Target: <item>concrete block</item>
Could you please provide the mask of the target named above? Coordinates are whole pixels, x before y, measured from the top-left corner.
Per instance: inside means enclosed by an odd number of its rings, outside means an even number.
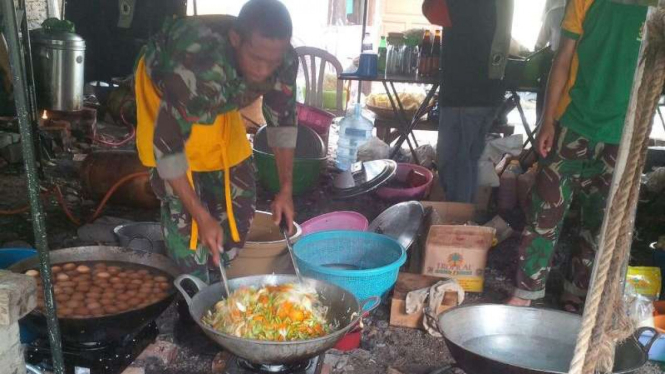
[[[0,353],[0,368],[2,373],[17,373],[21,372],[21,374],[25,373],[25,363],[23,355],[23,350],[21,345],[17,344],[8,351]],[[22,369],[22,371],[15,371],[18,369]]]
[[[36,282],[34,278],[22,274],[18,274],[4,270],[0,270],[0,325],[8,326],[16,322],[31,311],[36,307]]]
[[[13,323],[8,326],[0,325],[0,354],[2,354],[13,349],[17,346],[20,346],[20,341],[19,328],[18,323]]]

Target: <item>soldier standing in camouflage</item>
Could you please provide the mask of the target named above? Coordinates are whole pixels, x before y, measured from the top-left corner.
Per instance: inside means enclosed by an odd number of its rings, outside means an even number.
[[[581,208],[580,238],[576,243],[565,281],[562,302],[566,311],[579,312],[583,304],[588,288],[617,153],[629,100],[647,9],[639,0],[569,0],[561,27],[563,32],[550,75],[542,119],[536,145],[537,151],[542,158],[539,164],[540,169],[532,193],[531,209],[519,249],[519,260],[515,291],[508,305],[527,306],[544,296],[554,250],[566,215],[573,197],[579,199]]]
[[[239,111],[263,94],[263,112],[268,125],[268,142],[274,151],[282,189],[274,198],[272,209],[277,225],[283,216],[292,230],[294,214],[292,198],[292,167],[297,134],[295,100],[295,83],[298,67],[297,55],[291,45],[292,23],[287,9],[278,0],[249,0],[237,17],[225,16],[190,17],[166,22],[161,33],[151,40],[137,66],[135,74],[138,119],[137,146],[143,164],[152,168],[152,186],[161,203],[161,217],[168,254],[183,271],[210,282],[212,263],[219,264],[221,250],[226,260],[232,258],[238,249],[242,248],[254,214],[256,198],[252,152]]]

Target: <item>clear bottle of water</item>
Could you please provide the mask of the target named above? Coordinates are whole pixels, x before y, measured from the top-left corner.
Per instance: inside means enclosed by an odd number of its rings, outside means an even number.
[[[356,105],[340,122],[340,129],[335,162],[337,168],[343,171],[348,170],[352,164],[356,162],[358,148],[369,140],[372,136],[373,124],[370,120],[362,116],[360,106]]]

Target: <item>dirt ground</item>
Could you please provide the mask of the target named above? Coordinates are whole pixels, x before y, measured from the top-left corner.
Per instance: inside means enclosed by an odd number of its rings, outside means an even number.
[[[424,374],[454,362],[442,339],[433,337],[420,330],[389,327],[389,308],[384,304],[366,319],[361,348],[351,352],[329,351],[324,360],[332,367],[333,374],[369,374],[384,373]],[[144,362],[145,374],[170,373],[197,374],[212,373],[213,358],[219,353],[219,348],[212,343],[194,326],[179,321],[177,309],[173,306],[159,319],[160,335],[158,339],[175,343],[178,347],[177,358],[166,367],[159,362]],[[369,195],[347,201],[336,201],[329,198],[330,194],[331,177],[327,174],[322,177],[321,188],[296,199],[295,203],[299,222],[320,214],[338,210],[353,210],[362,212],[370,221],[390,205]],[[500,303],[508,296],[514,274],[519,237],[512,237],[491,251],[489,256],[485,290],[482,294],[470,295],[465,303]],[[99,243],[83,240],[79,237],[76,226],[70,223],[52,198],[46,198],[45,205],[49,242],[52,249]],[[30,246],[34,243],[29,213],[0,217],[0,247],[13,247]],[[20,166],[6,166],[0,166],[0,210],[20,206],[27,202],[25,185]],[[89,215],[95,203],[82,194],[75,177],[76,171],[71,161],[49,165],[49,169],[57,178],[66,180],[65,195],[74,212],[83,216]],[[107,216],[133,220],[157,220],[158,212],[110,206],[103,212]],[[544,306],[557,307],[556,298],[561,286],[561,277],[556,268],[566,259],[564,255],[558,254]],[[650,259],[642,246],[654,236],[647,228],[638,237],[633,263],[646,264]],[[564,234],[560,244],[561,254],[576,241],[574,233],[569,229]],[[269,210],[270,195],[260,190],[258,209]],[[636,373],[643,374],[664,373],[664,369],[652,363]],[[521,223],[520,214],[506,218],[519,231]],[[640,222],[654,222],[650,219],[638,217],[638,232]],[[574,220],[568,225],[575,227]]]

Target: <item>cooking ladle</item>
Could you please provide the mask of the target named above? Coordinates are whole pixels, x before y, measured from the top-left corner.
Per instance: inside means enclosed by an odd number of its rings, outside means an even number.
[[[296,261],[294,252],[291,241],[289,235],[289,231],[286,216],[282,215],[280,222],[280,229],[285,239],[290,256],[292,261],[296,276],[302,285],[303,281]]]

